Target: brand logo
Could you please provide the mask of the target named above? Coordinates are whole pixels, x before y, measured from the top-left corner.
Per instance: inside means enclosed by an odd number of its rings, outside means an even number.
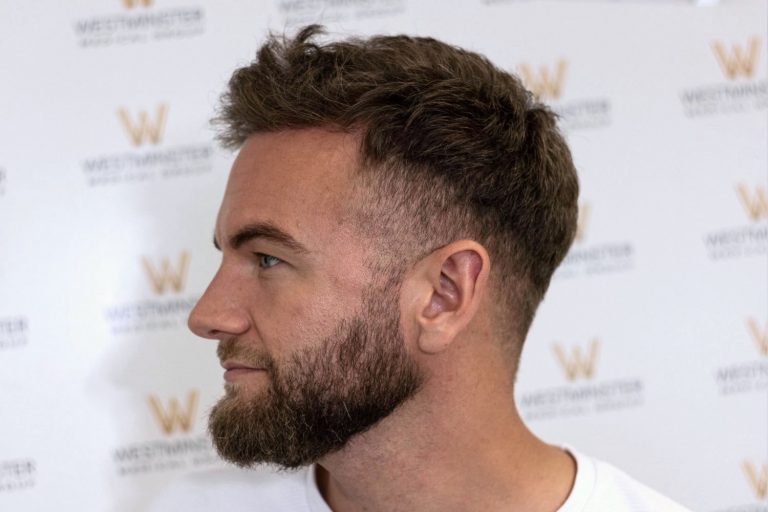
[[[730,395],[757,392],[765,392],[768,388],[768,321],[762,327],[755,318],[748,317],[745,321],[747,331],[752,339],[757,350],[758,357],[744,361],[732,362],[715,370],[715,379],[722,395]]]
[[[716,83],[702,84],[680,91],[680,98],[685,116],[691,118],[714,115],[735,114],[758,111],[764,111],[768,102],[768,79],[757,77],[762,43],[761,38],[753,36],[744,41],[729,45],[720,41],[712,41],[710,47],[724,79]]]
[[[557,100],[561,97],[568,63],[563,59],[558,60],[553,69],[546,66],[540,66],[538,72],[534,72],[528,64],[520,64],[518,68],[520,76],[524,85],[528,89],[538,98],[542,100]]]
[[[169,108],[168,103],[160,103],[153,109],[130,109],[123,107],[116,109],[116,116],[130,144],[136,150],[92,156],[82,161],[82,169],[90,186],[129,184],[203,174],[212,170],[212,146],[210,142],[200,143],[160,144],[164,141]],[[143,13],[129,16],[145,16]]]
[[[768,464],[764,464],[758,469],[749,461],[744,460],[742,464],[742,468],[749,483],[749,484],[758,500],[765,500],[768,496]]]
[[[598,233],[596,237],[592,236],[592,215],[593,205],[589,202],[584,201],[579,203],[577,220],[573,243],[558,269],[555,279],[578,277],[576,276],[588,277],[611,272],[621,272],[630,270],[633,266],[634,254],[634,248],[630,242],[618,240],[608,234],[607,240],[604,231]],[[592,238],[598,238],[597,242]]]
[[[749,331],[761,355],[768,356],[768,323],[766,323],[766,328],[763,330],[760,329],[757,321],[750,317],[746,322]]]
[[[574,241],[579,243],[584,241],[586,229],[589,218],[591,207],[590,203],[585,202],[580,205],[578,209],[578,215],[577,226]]]
[[[192,390],[187,393],[186,404],[185,409],[180,405],[176,397],[171,397],[166,408],[157,396],[151,395],[147,397],[148,404],[157,423],[164,434],[169,435],[180,429],[183,432],[189,432],[192,427],[198,400],[198,391]]]
[[[768,251],[768,208],[768,194],[764,186],[751,187],[739,182],[735,187],[735,194],[741,204],[746,218],[744,223],[735,227],[721,229],[704,234],[704,243],[711,259],[716,260],[755,256],[764,256]],[[766,86],[768,92],[768,80]]]
[[[374,17],[387,16],[402,13],[406,8],[406,0],[356,0],[352,1],[326,0],[273,0],[279,10],[284,17],[283,23],[287,25],[303,24],[316,22],[320,12],[323,19],[330,20],[337,22]]]
[[[128,9],[132,9],[138,5],[141,5],[145,7],[149,7],[153,4],[153,0],[122,0],[124,7]]]
[[[740,201],[750,219],[754,221],[760,220],[764,218],[768,218],[768,195],[763,187],[755,187],[754,192],[750,192],[747,186],[739,184],[736,189]]]
[[[158,295],[163,295],[169,287],[174,291],[178,293],[184,289],[189,261],[189,252],[183,251],[179,254],[175,268],[166,257],[161,259],[159,271],[155,266],[147,257],[142,257],[142,262],[145,272],[153,290]]]
[[[122,477],[128,477],[173,471],[183,472],[193,468],[215,465],[219,463],[209,437],[205,434],[193,431],[199,396],[198,390],[192,389],[187,391],[186,397],[173,397],[162,399],[155,395],[146,395],[146,401],[152,416],[163,436],[145,441],[132,442],[114,447],[113,458],[117,474]]]
[[[587,379],[591,379],[594,375],[598,354],[600,347],[600,343],[597,339],[593,339],[590,343],[587,352],[583,352],[581,347],[577,345],[572,347],[568,355],[565,349],[559,344],[555,343],[552,348],[559,364],[564,373],[567,380],[574,381],[580,377]]]
[[[751,36],[744,47],[737,43],[732,45],[728,50],[722,42],[716,41],[712,43],[712,50],[718,62],[725,77],[730,80],[734,80],[740,77],[751,78],[755,72],[756,63],[758,59],[760,43],[760,38]]]
[[[155,0],[110,0],[101,4],[108,3],[114,6],[111,12],[77,19],[72,24],[77,43],[83,48],[101,48],[167,41],[199,36],[205,32],[205,11],[200,7],[188,4],[184,0],[172,2],[172,5],[161,8],[155,6]]]
[[[18,491],[34,487],[36,483],[37,467],[36,461],[32,459],[15,459],[13,460],[0,460],[0,493]]]
[[[19,348],[28,344],[28,336],[29,326],[26,317],[7,317],[5,318],[0,318],[0,350],[14,348]]]
[[[156,145],[159,144],[162,138],[168,107],[166,104],[159,104],[155,111],[154,119],[151,118],[148,112],[141,110],[138,114],[136,122],[132,115],[124,108],[118,109],[117,114],[132,144],[137,147],[142,145],[146,142]]]
[[[612,107],[610,98],[602,95],[585,97],[580,96],[562,99],[568,78],[570,64],[567,59],[561,58],[545,65],[533,66],[529,63],[519,63],[514,72],[519,76],[522,83],[538,100],[550,104],[550,107],[558,117],[558,127],[565,132],[570,132],[575,130],[594,129],[609,126],[612,122]]]
[[[541,420],[562,417],[573,417],[643,406],[645,384],[640,378],[628,376],[606,378],[597,374],[598,361],[602,343],[596,337],[586,342],[569,344],[553,343],[551,347],[556,361],[563,373],[565,380],[555,384],[521,392],[518,402],[525,420]]]
[[[114,334],[125,334],[179,328],[185,325],[189,313],[199,299],[199,295],[187,293],[187,279],[190,262],[190,253],[184,250],[179,252],[176,258],[172,256],[152,257],[143,256],[139,258],[152,297],[143,296],[136,300],[114,304],[105,309],[105,316]]]

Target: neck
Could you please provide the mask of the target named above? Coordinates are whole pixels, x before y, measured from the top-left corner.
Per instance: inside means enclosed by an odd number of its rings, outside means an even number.
[[[512,400],[511,383],[505,388],[488,384],[489,380],[479,378],[470,383],[457,374],[447,378],[455,386],[455,378],[464,379],[463,385],[472,385],[471,397],[484,397],[480,400],[465,400],[458,394],[445,393],[444,382],[431,382],[414,397],[367,432],[356,436],[340,451],[321,459],[317,472],[320,491],[334,512],[455,511],[480,510],[489,511],[516,510],[555,512],[568,497],[575,475],[575,462],[568,454],[537,439],[525,426],[519,416]]]

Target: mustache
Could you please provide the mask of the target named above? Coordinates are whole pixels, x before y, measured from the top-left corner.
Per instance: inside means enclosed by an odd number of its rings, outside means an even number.
[[[275,364],[274,358],[267,352],[242,341],[233,340],[220,341],[217,347],[217,356],[222,363],[228,360],[233,360],[255,368],[262,368],[270,372],[274,372]]]

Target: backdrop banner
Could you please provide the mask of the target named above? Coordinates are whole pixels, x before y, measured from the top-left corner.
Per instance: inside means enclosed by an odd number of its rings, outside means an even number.
[[[497,65],[515,73],[556,112],[573,152],[582,184],[578,238],[556,275],[527,340],[515,393],[523,418],[541,438],[604,459],[694,510],[709,512],[768,511],[768,4],[763,0],[725,0],[709,6],[685,2],[454,0],[263,0],[258,2],[201,0],[49,0],[0,3],[2,25],[0,102],[0,511],[145,511],[161,492],[198,473],[223,469],[206,433],[206,415],[224,389],[214,342],[198,339],[186,329],[186,317],[217,269],[220,257],[210,239],[233,154],[218,147],[209,123],[232,70],[249,62],[269,31],[293,33],[305,23],[320,22],[335,36],[407,33],[432,36],[487,55]]]

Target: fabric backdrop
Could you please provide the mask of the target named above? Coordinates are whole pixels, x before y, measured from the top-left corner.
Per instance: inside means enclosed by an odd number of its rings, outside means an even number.
[[[207,411],[223,389],[214,343],[197,339],[184,327],[188,312],[216,270],[219,256],[210,244],[214,221],[233,154],[218,149],[208,122],[232,70],[250,61],[268,30],[290,32],[308,22],[324,22],[335,35],[390,33],[429,35],[484,53],[501,67],[520,74],[529,87],[558,111],[582,180],[580,235],[554,280],[528,339],[515,393],[523,416],[539,436],[609,461],[696,511],[768,511],[768,80],[768,11],[765,0],[726,0],[705,6],[683,1],[325,0],[41,0],[0,2],[0,416],[0,511],[141,511],[163,489],[192,472],[220,467],[204,431]]]

